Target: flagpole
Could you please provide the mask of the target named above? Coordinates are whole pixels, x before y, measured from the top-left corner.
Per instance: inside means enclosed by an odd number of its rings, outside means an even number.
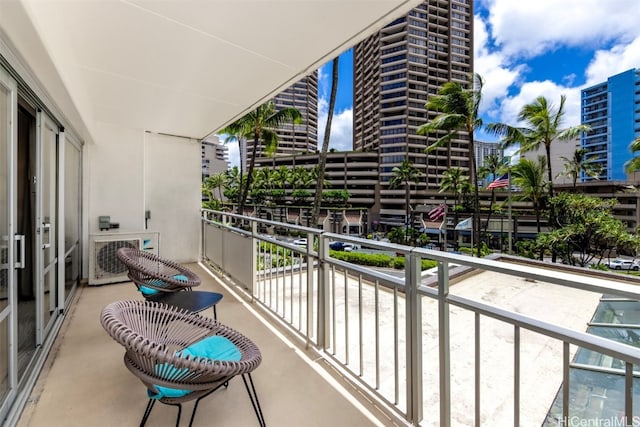
[[[444,228],[443,251],[447,253],[447,215],[448,211],[447,200],[445,196],[444,202],[445,206],[444,207],[444,211],[443,222]]]

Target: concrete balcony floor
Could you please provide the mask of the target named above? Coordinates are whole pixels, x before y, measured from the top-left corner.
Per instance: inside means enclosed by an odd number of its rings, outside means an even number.
[[[99,319],[102,308],[112,301],[141,298],[134,285],[129,282],[94,287],[84,286],[79,289],[74,302],[21,417],[18,426],[131,426],[139,424],[148,401],[145,386],[125,368],[123,361],[124,348],[112,339],[101,327]],[[262,351],[263,363],[252,373],[267,425],[272,426],[348,426],[396,425],[371,403],[354,398],[339,380],[327,374],[319,365],[323,362],[288,338],[284,332],[275,330],[260,318],[246,301],[223,285],[199,264],[189,265],[203,280],[199,290],[209,290],[223,293],[224,297],[217,307],[218,319],[252,339]],[[221,389],[201,401],[193,426],[257,426],[258,422],[241,379],[235,378],[227,389]],[[174,426],[177,414],[177,407],[156,404],[147,423],[148,426]],[[181,425],[187,425],[193,405],[187,402],[183,409]],[[212,310],[207,310],[203,315],[212,316]]]

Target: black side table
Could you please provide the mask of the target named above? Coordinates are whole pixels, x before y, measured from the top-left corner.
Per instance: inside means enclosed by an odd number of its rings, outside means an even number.
[[[197,313],[211,307],[213,307],[214,319],[217,320],[216,304],[223,298],[223,295],[219,293],[204,291],[178,291],[176,292],[160,292],[147,298],[148,300],[173,306]]]

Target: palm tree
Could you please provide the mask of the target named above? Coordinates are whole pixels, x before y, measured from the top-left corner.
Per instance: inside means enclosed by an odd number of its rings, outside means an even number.
[[[577,181],[582,171],[588,176],[597,179],[600,175],[601,171],[601,167],[599,164],[591,162],[588,156],[588,150],[584,148],[579,148],[574,151],[572,158],[568,158],[561,155],[561,159],[565,162],[563,171],[559,175],[570,177],[572,180],[572,186],[575,190],[577,183]]]
[[[465,188],[465,184],[467,184],[469,180],[468,176],[465,175],[465,171],[460,168],[451,168],[443,173],[443,177],[440,183],[440,193],[445,192],[451,192],[456,198],[456,206],[462,206],[462,198]]]
[[[224,194],[227,199],[235,203],[239,202],[240,191],[243,183],[246,179],[241,173],[238,167],[239,166],[235,166],[225,172],[226,177],[224,185]]]
[[[254,176],[252,182],[252,186],[251,190],[258,189],[263,189],[268,191],[272,188],[273,184],[273,173],[271,169],[267,168],[260,168],[255,171]]]
[[[285,108],[278,111],[273,102],[269,101],[261,105],[251,112],[219,131],[219,133],[238,136],[248,138],[253,138],[253,145],[251,159],[247,174],[247,182],[243,186],[239,203],[238,213],[243,214],[246,202],[253,177],[253,172],[259,145],[264,144],[264,152],[268,155],[274,153],[277,148],[278,142],[277,129],[287,122],[292,122],[295,124],[301,123],[301,114],[296,108]]]
[[[289,183],[291,186],[293,191],[300,189],[307,189],[313,184],[315,184],[315,179],[312,174],[312,171],[300,166],[294,169],[289,176]]]
[[[227,132],[224,142],[225,145],[230,142],[236,141],[238,144],[238,150],[241,160],[243,155],[242,144],[243,136],[236,132],[231,129],[225,128]],[[239,163],[239,168],[234,166],[239,174],[238,183],[242,182],[242,179],[244,175],[243,167],[243,163],[242,159]]]
[[[516,200],[531,200],[535,213],[538,234],[541,230],[540,219],[540,213],[543,207],[542,204],[546,190],[546,186],[551,184],[545,180],[545,176],[546,162],[544,156],[539,156],[537,161],[523,158],[511,169],[512,179],[512,183],[520,188],[522,195],[516,196]]]
[[[565,113],[564,107],[566,100],[566,96],[562,95],[557,109],[543,96],[537,97],[535,101],[524,106],[519,113],[518,119],[526,125],[520,128],[498,123],[488,124],[487,128],[490,132],[503,137],[503,143],[504,147],[520,144],[519,152],[525,152],[537,150],[540,146],[544,145],[546,156],[547,177],[549,184],[549,196],[553,197],[553,176],[551,166],[551,145],[555,140],[564,141],[573,139],[582,132],[587,132],[592,129],[587,125],[579,125],[563,129],[561,129]]]
[[[505,168],[504,159],[496,153],[493,153],[484,158],[483,166],[479,167],[478,174],[479,178],[483,179],[490,176],[497,177],[501,176]],[[485,233],[487,232],[495,200],[495,188],[491,187],[491,198],[486,222],[484,227]]]
[[[421,135],[425,135],[431,132],[443,131],[448,132],[425,150],[428,152],[439,147],[446,145],[457,135],[461,132],[466,132],[469,154],[469,174],[472,180],[474,188],[474,203],[473,228],[478,244],[477,256],[480,256],[480,243],[479,208],[478,185],[475,163],[474,131],[482,126],[482,121],[478,114],[479,107],[481,99],[483,82],[479,74],[474,74],[470,77],[472,88],[466,88],[456,82],[448,82],[443,85],[436,95],[431,97],[425,106],[430,111],[435,111],[440,113],[436,118],[418,128],[417,133]]]
[[[324,177],[326,166],[326,160],[330,139],[331,127],[335,105],[338,82],[339,55],[333,59],[332,66],[332,82],[329,101],[327,121],[325,126],[325,130],[322,147],[319,160],[318,175],[321,178],[316,181],[315,195],[312,211],[312,224],[316,225],[318,220],[324,184]]]
[[[413,167],[409,161],[405,159],[398,168],[398,165],[391,170],[393,174],[389,182],[390,188],[399,188],[402,184],[405,188],[405,211],[406,227],[408,230],[409,227],[411,211],[410,200],[410,186],[411,182],[418,184],[417,183],[421,175],[420,171]],[[408,232],[404,234],[408,236]]]
[[[625,170],[627,174],[631,174],[640,170],[640,156],[637,156],[625,163]],[[631,152],[635,154],[640,150],[640,136],[631,142],[630,147]]]
[[[213,175],[207,178],[207,185],[211,188],[217,188],[219,197],[217,198],[221,203],[223,199],[222,188],[226,179],[226,173],[221,172]]]

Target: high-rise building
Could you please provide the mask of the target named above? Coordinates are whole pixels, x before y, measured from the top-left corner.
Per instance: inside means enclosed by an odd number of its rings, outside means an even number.
[[[396,20],[354,47],[354,113],[353,142],[355,150],[376,151],[380,154],[380,223],[396,225],[404,221],[405,209],[404,188],[389,189],[393,168],[406,159],[423,174],[423,181],[412,187],[411,205],[422,202],[425,192],[438,190],[444,172],[453,167],[469,169],[469,145],[467,135],[462,133],[445,147],[426,153],[425,148],[437,140],[440,135],[421,136],[416,134],[418,127],[437,116],[435,112],[428,113],[424,106],[429,96],[436,94],[444,83],[454,81],[470,87],[469,77],[473,69],[473,0],[441,0],[424,2],[405,16]]]
[[[488,156],[497,155],[500,159],[502,156],[502,151],[500,148],[500,144],[496,142],[487,142],[476,140],[474,142],[475,154],[476,166],[477,170],[485,165],[485,160]]]
[[[568,175],[566,169],[567,161],[573,159],[576,150],[580,148],[580,137],[576,136],[573,140],[554,140],[550,147],[550,151],[553,185],[561,185],[572,184],[572,177],[570,173]],[[521,153],[519,153],[519,157],[533,161],[537,161],[540,156],[546,157],[546,149],[543,143],[537,149]],[[545,178],[547,172],[545,167]]]
[[[485,160],[488,156],[494,155],[498,156],[498,159],[501,159],[503,155],[502,151],[500,148],[500,144],[496,142],[487,142],[476,140],[475,139],[474,143],[476,170],[481,170],[479,169],[486,165]],[[487,176],[479,183],[483,186],[485,186],[495,177],[491,176]]]
[[[218,136],[211,135],[201,142],[202,175],[203,179],[215,174],[227,171],[229,166],[228,151],[228,147],[220,141]]]
[[[582,102],[581,123],[591,126],[592,130],[581,137],[581,146],[588,150],[590,160],[602,166],[601,180],[626,180],[626,174],[624,168],[624,163],[633,157],[628,147],[634,139],[640,136],[640,103],[637,98],[640,91],[640,69],[632,69],[610,77],[606,81],[582,90]],[[586,181],[592,179],[583,175],[582,180]]]
[[[272,99],[277,110],[292,107],[300,111],[303,121],[299,124],[285,124],[278,129],[279,144],[274,155],[294,155],[317,151],[318,99],[318,73],[314,72],[285,89]],[[241,152],[245,161],[244,165],[249,163],[253,148],[253,140],[248,138]],[[264,147],[261,143],[256,153],[258,158],[265,156]]]

